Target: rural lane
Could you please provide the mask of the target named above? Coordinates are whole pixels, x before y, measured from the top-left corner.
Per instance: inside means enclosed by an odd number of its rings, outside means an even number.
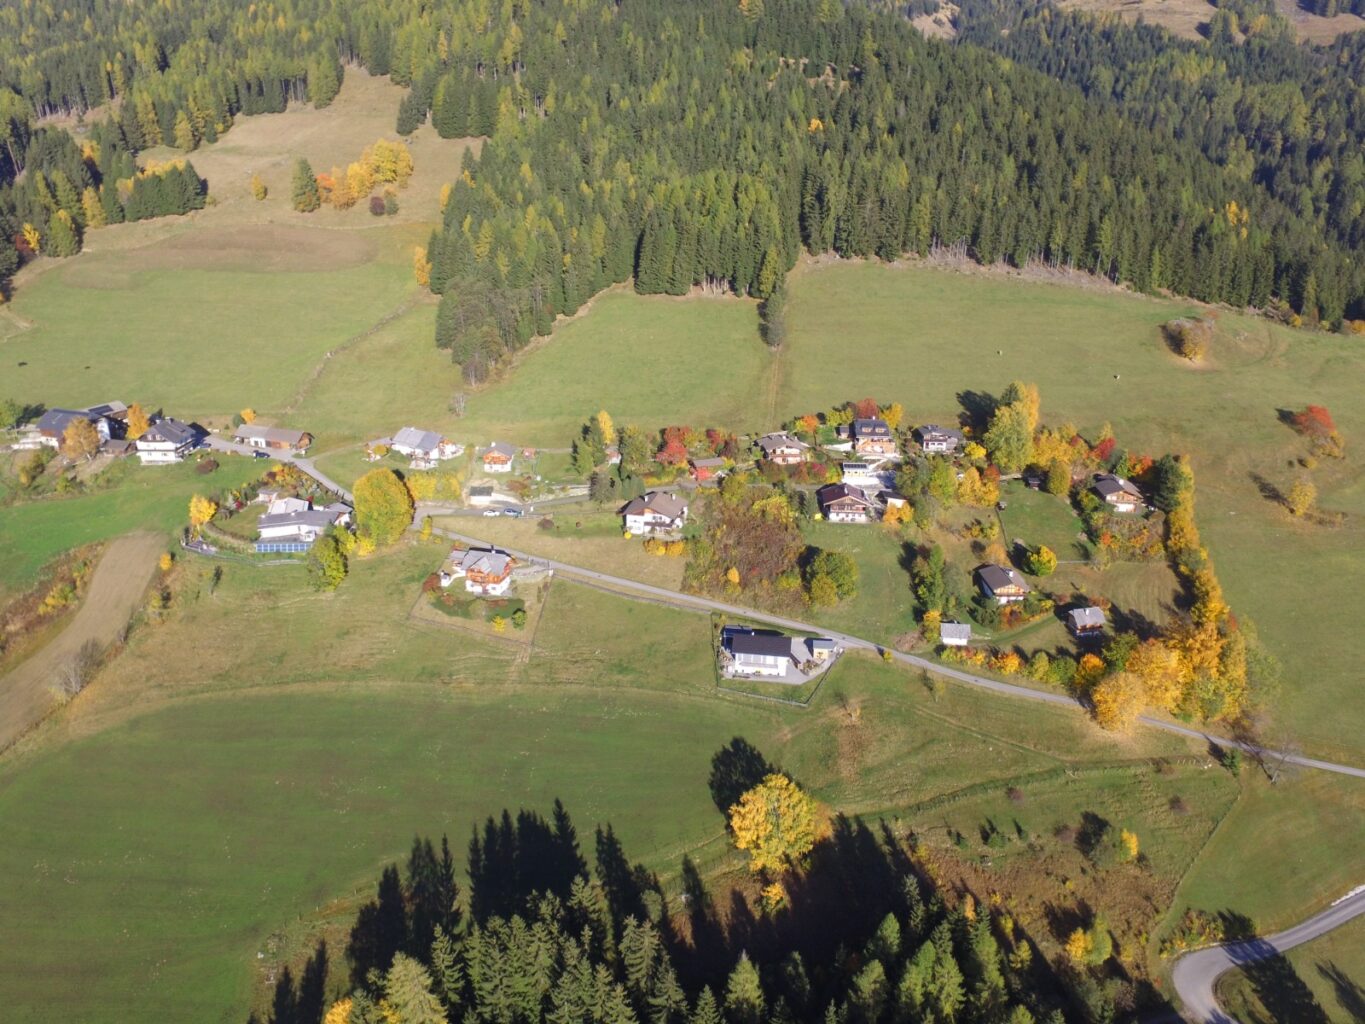
[[[80,607],[60,634],[0,679],[0,751],[5,748],[46,715],[54,703],[50,690],[64,666],[90,640],[103,650],[112,644],[141,602],[144,591],[154,575],[160,555],[166,550],[166,537],[156,534],[136,533],[111,541],[94,569]]]
[[[1173,971],[1173,985],[1182,1002],[1185,1018],[1193,1024],[1237,1024],[1220,1008],[1215,996],[1215,986],[1219,978],[1229,970],[1263,960],[1315,939],[1365,912],[1365,886],[1361,886],[1319,913],[1288,929],[1273,935],[1232,942],[1186,954],[1177,961]]]
[[[310,475],[325,487],[341,496],[348,502],[354,502],[351,492],[321,472],[310,458],[280,451],[270,450],[265,452],[271,460],[294,465]],[[205,445],[212,450],[251,458],[264,450],[233,442],[209,435],[205,440]]]
[[[828,636],[850,649],[861,649],[879,653],[885,650],[895,660],[974,687],[1014,698],[1084,710],[1080,701],[1064,694],[1037,690],[964,672],[925,658],[892,650],[872,641],[810,623],[608,574],[498,545],[515,557],[565,574],[600,583],[618,589],[641,594],[685,609],[708,612],[713,611],[744,617],[789,629]],[[1227,747],[1237,748],[1254,756],[1279,759],[1286,763],[1365,779],[1365,769],[1272,750],[1148,716],[1140,716],[1139,721],[1152,728]],[[436,534],[470,545],[488,545],[489,541],[437,528]]]

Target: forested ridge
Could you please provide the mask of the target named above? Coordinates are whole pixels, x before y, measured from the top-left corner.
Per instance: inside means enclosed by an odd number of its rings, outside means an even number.
[[[442,227],[429,240],[430,287],[443,295],[436,337],[473,379],[609,283],[631,279],[641,292],[681,293],[699,284],[762,297],[774,291],[801,251],[886,258],[957,246],[982,262],[1043,260],[1205,300],[1264,306],[1283,298],[1311,320],[1365,315],[1365,275],[1356,258],[1361,240],[1361,43],[1349,38],[1326,52],[1297,47],[1271,32],[1187,45],[1151,28],[1104,26],[1033,5],[1021,12],[980,0],[964,5],[962,44],[924,40],[900,14],[833,0],[708,0],[683,6],[654,0],[602,4],[578,0],[440,0],[422,7],[379,1],[289,0],[257,4],[132,7],[103,0],[28,2],[0,11],[0,180],[47,167],[34,146],[57,132],[32,128],[35,115],[117,101],[102,131],[99,160],[166,142],[187,150],[226,131],[237,114],[281,109],[293,99],[330,102],[346,61],[409,86],[396,127],[408,133],[429,116],[442,136],[490,135],[483,151],[456,169]],[[7,237],[55,206],[34,195],[29,172],[0,197]]]

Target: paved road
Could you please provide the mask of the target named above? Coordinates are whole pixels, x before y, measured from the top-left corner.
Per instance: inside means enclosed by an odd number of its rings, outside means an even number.
[[[1218,1005],[1214,992],[1217,980],[1229,970],[1271,957],[1317,938],[1365,912],[1365,886],[1362,886],[1323,911],[1284,931],[1270,936],[1229,943],[1185,954],[1176,964],[1173,973],[1173,984],[1181,1000],[1185,1017],[1192,1024],[1237,1024]]]
[[[517,558],[547,566],[561,573],[605,584],[617,589],[638,593],[683,608],[699,611],[717,611],[768,623],[789,629],[829,636],[847,648],[881,652],[885,649],[877,643],[845,633],[831,631],[822,626],[612,575],[504,547]],[[918,656],[890,650],[891,657],[895,660],[971,686],[1014,698],[1084,710],[1084,706],[1076,699],[1060,693],[1037,690],[964,672]],[[1217,744],[1221,747],[1234,747],[1251,754],[1306,767],[1365,779],[1365,769],[1291,754],[1283,757],[1279,752],[1152,717],[1143,716],[1138,720],[1152,728]],[[488,544],[486,540],[441,529],[435,533],[468,544]]]
[[[51,688],[70,659],[90,640],[103,651],[114,641],[141,601],[143,593],[155,573],[160,554],[166,550],[166,536],[138,532],[110,542],[89,580],[85,596],[70,623],[53,639],[0,679],[0,750],[6,747],[47,714],[54,703]]]
[[[310,458],[286,451],[268,450],[269,460],[293,464],[314,478],[325,487],[335,492],[349,502],[354,501],[351,492],[321,472]],[[206,446],[215,451],[251,457],[262,450],[211,435],[206,438]]]

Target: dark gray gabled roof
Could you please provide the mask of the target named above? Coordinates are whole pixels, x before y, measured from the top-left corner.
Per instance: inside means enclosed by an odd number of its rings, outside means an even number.
[[[730,638],[730,649],[732,654],[737,655],[744,654],[758,656],[792,658],[792,644],[791,637],[781,634],[755,632],[735,635]]]
[[[191,444],[199,437],[200,431],[192,425],[167,417],[163,417],[152,424],[139,440],[151,442],[163,441],[177,445]]]
[[[1094,488],[1101,496],[1106,498],[1117,495],[1126,495],[1137,501],[1143,501],[1143,496],[1140,490],[1131,481],[1113,474],[1106,473],[1095,476]]]
[[[857,486],[845,483],[824,485],[817,493],[817,499],[822,506],[827,506],[837,501],[850,499],[870,507],[873,503],[864,490]]]
[[[60,409],[50,409],[43,413],[37,422],[36,427],[42,433],[48,436],[61,436],[72,421],[79,419],[84,419],[93,423],[104,417],[86,410]]]
[[[997,591],[1012,585],[1020,587],[1026,592],[1031,589],[1021,574],[1015,569],[994,564],[985,564],[977,568],[977,574],[982,583],[993,592]]]
[[[650,491],[644,495],[633,499],[622,508],[621,515],[642,515],[648,510],[671,519],[675,519],[687,512],[687,504],[685,500],[672,493],[664,491]]]
[[[916,433],[920,438],[922,442],[931,438],[945,440],[952,440],[961,444],[965,439],[964,433],[960,430],[952,428],[945,428],[935,424],[927,424],[916,428]]]
[[[852,425],[854,437],[858,439],[869,438],[889,438],[893,435],[889,426],[885,420],[880,418],[866,418],[864,419],[855,419]]]
[[[810,446],[786,432],[776,432],[764,435],[756,440],[756,444],[768,455],[775,451],[786,448],[805,449]]]

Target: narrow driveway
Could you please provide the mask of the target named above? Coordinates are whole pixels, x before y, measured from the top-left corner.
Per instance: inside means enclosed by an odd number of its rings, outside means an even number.
[[[967,673],[918,656],[891,650],[871,641],[814,624],[612,575],[500,546],[518,559],[545,566],[563,574],[607,585],[615,589],[636,593],[686,609],[704,612],[716,611],[769,623],[783,628],[829,636],[848,649],[861,649],[877,652],[888,651],[892,659],[974,687],[1014,698],[1084,710],[1084,706],[1075,698],[1059,693],[1043,691]],[[1286,756],[1272,750],[1143,715],[1139,721],[1152,728],[1241,750],[1256,756],[1280,759],[1287,763],[1365,779],[1365,769],[1291,754]],[[441,529],[434,533],[471,545],[487,545],[489,541]]]
[[[1176,963],[1173,973],[1173,985],[1182,1002],[1185,1018],[1192,1024],[1237,1024],[1218,1006],[1214,990],[1218,979],[1229,970],[1272,957],[1317,938],[1365,912],[1365,886],[1362,886],[1319,913],[1284,931],[1270,936],[1233,942],[1186,954]]]
[[[310,458],[285,451],[271,450],[265,452],[271,460],[292,464],[307,473],[325,487],[339,495],[349,502],[354,501],[351,492],[321,472]],[[264,450],[240,444],[211,435],[205,441],[208,448],[215,451],[243,456],[250,458]]]

